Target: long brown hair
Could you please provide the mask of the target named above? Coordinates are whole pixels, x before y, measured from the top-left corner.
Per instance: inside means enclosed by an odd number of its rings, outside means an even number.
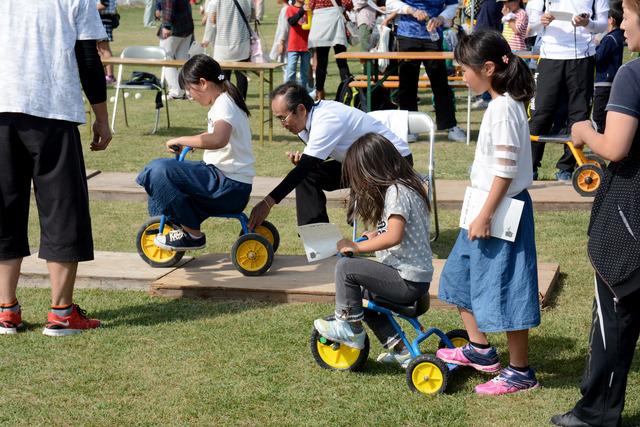
[[[424,199],[427,211],[429,210],[429,200],[421,178],[407,160],[403,158],[392,143],[384,137],[375,133],[367,133],[354,142],[347,152],[342,167],[343,179],[350,189],[350,194],[347,214],[350,221],[359,216],[368,226],[376,225],[383,215],[386,192],[389,186],[401,184],[413,190]]]

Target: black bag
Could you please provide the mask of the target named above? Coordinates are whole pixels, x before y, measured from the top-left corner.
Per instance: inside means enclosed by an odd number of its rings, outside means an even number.
[[[119,27],[120,21],[120,17],[119,13],[116,12],[116,13],[110,16],[111,20],[112,29],[115,29]]]
[[[133,85],[144,86],[157,91],[156,98],[155,97],[156,109],[163,108],[162,93],[162,85],[158,77],[152,73],[139,71],[133,71],[132,75],[130,80],[123,83],[125,85]]]
[[[354,76],[350,76],[341,82],[337,88],[335,100],[349,106],[365,111],[367,104],[366,88],[361,88],[349,87],[349,83],[354,81]],[[387,88],[380,86],[372,90],[371,103],[371,111],[398,109],[397,107],[391,100],[390,94]]]

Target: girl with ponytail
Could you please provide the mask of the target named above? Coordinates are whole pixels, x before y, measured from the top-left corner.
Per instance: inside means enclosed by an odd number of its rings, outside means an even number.
[[[470,367],[483,372],[500,372],[495,378],[474,388],[477,394],[499,395],[533,389],[539,386],[534,371],[528,365],[528,330],[540,324],[536,253],[532,203],[526,188],[532,184],[530,137],[525,105],[534,94],[534,79],[523,60],[513,54],[506,40],[496,31],[477,31],[459,41],[455,51],[455,58],[462,67],[464,80],[472,91],[479,93],[488,91],[492,98],[482,120],[471,175],[471,187],[485,194],[486,198],[478,215],[469,225],[468,230],[462,229],[444,267],[439,284],[439,299],[457,306],[471,343],[459,348],[438,350],[437,356],[446,362]],[[498,207],[505,196],[525,202],[513,242],[491,236],[491,221]],[[502,370],[496,348],[489,345],[488,332],[506,332],[509,352],[509,365]]]
[[[189,98],[208,108],[208,130],[197,135],[174,138],[166,142],[166,150],[177,155],[183,147],[200,148],[204,150],[202,161],[179,161],[165,158],[153,160],[143,169],[135,181],[147,191],[149,212],[151,216],[165,215],[180,227],[166,235],[155,237],[155,244],[162,249],[173,250],[184,250],[199,249],[205,246],[205,236],[200,230],[200,224],[208,217],[219,214],[230,214],[242,212],[248,202],[252,187],[255,160],[251,143],[252,137],[248,119],[249,111],[238,89],[227,80],[219,64],[208,55],[196,55],[186,62],[179,75],[179,86],[185,90]]]

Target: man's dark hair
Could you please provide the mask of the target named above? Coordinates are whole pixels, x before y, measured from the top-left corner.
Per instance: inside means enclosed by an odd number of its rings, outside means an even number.
[[[616,27],[620,27],[623,17],[622,5],[622,1],[618,0],[611,0],[610,3],[610,7],[608,16],[614,20]]]
[[[278,96],[284,95],[287,105],[288,111],[295,111],[298,105],[303,105],[307,111],[310,111],[314,104],[313,100],[309,95],[305,87],[293,82],[288,82],[279,86],[270,93],[270,101],[272,101]]]

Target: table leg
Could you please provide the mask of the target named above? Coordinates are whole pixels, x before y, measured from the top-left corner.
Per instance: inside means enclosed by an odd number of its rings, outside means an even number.
[[[271,109],[270,105],[268,105],[269,123],[269,142],[272,143],[273,141],[273,113]],[[273,91],[273,69],[269,69],[269,96]]]
[[[371,111],[371,106],[372,90],[371,86],[372,70],[372,61],[370,60],[366,60],[367,80],[367,95],[366,99],[367,99],[367,107],[366,111],[369,112]]]
[[[265,96],[264,91],[265,86],[264,77],[264,70],[260,70],[259,74],[260,80],[260,124],[261,122],[260,131],[260,141],[261,147],[264,143],[264,126],[265,122],[264,117],[264,100]]]

